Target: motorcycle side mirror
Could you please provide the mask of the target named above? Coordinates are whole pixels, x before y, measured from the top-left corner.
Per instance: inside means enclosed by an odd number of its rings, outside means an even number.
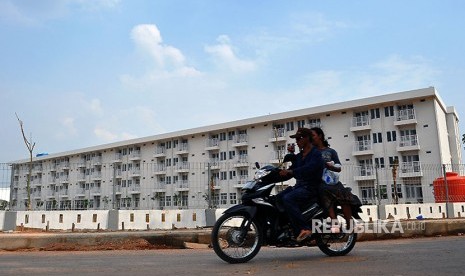
[[[258,162],[255,162],[255,167],[258,169],[260,169],[260,166]]]

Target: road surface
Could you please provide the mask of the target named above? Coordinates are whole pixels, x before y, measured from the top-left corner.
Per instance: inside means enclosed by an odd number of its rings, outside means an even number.
[[[136,251],[68,251],[0,252],[0,275],[108,275],[220,275],[280,275],[403,275],[463,275],[465,268],[465,236],[389,240],[357,243],[354,249],[349,255],[341,257],[327,257],[315,247],[293,248],[274,248],[264,247],[253,260],[245,264],[228,264],[219,259],[211,249],[142,250]]]

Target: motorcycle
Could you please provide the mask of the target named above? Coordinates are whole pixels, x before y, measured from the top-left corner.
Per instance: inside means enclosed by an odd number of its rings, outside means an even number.
[[[233,206],[226,210],[216,222],[212,230],[211,236],[212,246],[216,254],[223,260],[229,263],[245,263],[255,257],[260,250],[262,245],[281,247],[312,246],[316,244],[321,251],[329,256],[342,256],[347,254],[354,248],[357,238],[357,233],[341,231],[339,234],[326,231],[326,215],[323,209],[316,203],[301,207],[303,218],[312,226],[320,226],[320,231],[313,231],[312,235],[299,243],[293,238],[291,225],[285,213],[276,201],[276,196],[270,194],[277,183],[288,180],[279,175],[280,167],[268,165],[261,168],[256,162],[256,170],[253,180],[247,182],[242,189],[241,204]],[[339,220],[343,221],[341,208],[337,207],[336,212]],[[353,217],[360,219],[358,213],[362,211],[358,206],[353,213]]]

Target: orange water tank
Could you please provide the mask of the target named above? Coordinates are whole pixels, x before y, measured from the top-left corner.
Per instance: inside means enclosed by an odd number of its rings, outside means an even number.
[[[446,172],[447,183],[447,187],[449,198],[449,202],[465,202],[465,176],[459,176],[458,173],[452,172]],[[444,177],[441,177],[434,180],[433,182],[435,201],[437,203],[446,202],[446,187]]]

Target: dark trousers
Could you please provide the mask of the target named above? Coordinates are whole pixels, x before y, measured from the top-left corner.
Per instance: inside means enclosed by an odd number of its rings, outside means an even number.
[[[299,186],[297,187],[289,187],[277,195],[278,204],[281,204],[289,218],[296,236],[299,234],[302,229],[306,229],[311,230],[309,225],[303,218],[302,214],[301,207],[308,204],[310,201],[316,202],[317,199],[314,192],[310,191],[307,187],[303,186]]]

